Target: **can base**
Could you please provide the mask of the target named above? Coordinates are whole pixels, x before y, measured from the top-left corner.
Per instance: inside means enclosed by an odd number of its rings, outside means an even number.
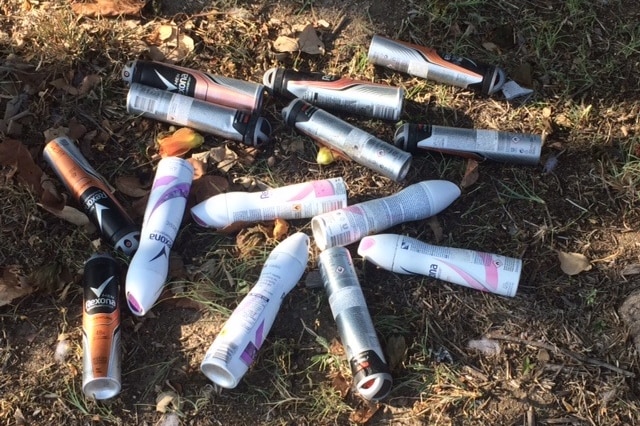
[[[231,389],[235,388],[238,385],[239,379],[228,369],[222,366],[212,363],[202,363],[201,370],[206,377],[217,385],[224,388]]]
[[[108,399],[113,397],[120,393],[121,385],[119,381],[112,378],[108,378],[97,378],[89,381],[83,384],[83,393],[89,398],[100,400]]]

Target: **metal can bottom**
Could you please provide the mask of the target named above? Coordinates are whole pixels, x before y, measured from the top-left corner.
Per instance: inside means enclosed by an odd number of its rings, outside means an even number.
[[[92,398],[98,400],[102,400],[111,398],[119,394],[121,389],[120,381],[113,378],[104,377],[102,378],[96,378],[83,383],[83,392],[88,398]]]

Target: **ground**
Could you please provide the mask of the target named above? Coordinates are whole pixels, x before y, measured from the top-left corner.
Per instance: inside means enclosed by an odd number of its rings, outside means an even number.
[[[181,65],[258,83],[267,69],[278,66],[325,72],[400,86],[408,93],[401,121],[538,134],[545,140],[538,166],[480,162],[475,180],[468,172],[469,160],[440,154],[415,156],[406,180],[398,184],[352,161],[316,164],[317,145],[282,122],[284,100],[268,96],[263,115],[274,125],[272,144],[256,152],[208,134],[196,154],[223,145],[250,159],[225,170],[210,162],[207,174],[225,179],[231,190],[246,190],[242,182],[275,187],[314,179],[344,177],[351,204],[388,195],[422,180],[447,179],[463,187],[461,196],[434,219],[399,224],[385,232],[407,235],[432,244],[478,250],[523,259],[523,270],[516,297],[500,297],[424,277],[393,274],[366,262],[349,246],[370,312],[394,378],[392,394],[379,404],[366,404],[349,386],[351,377],[324,292],[318,284],[317,249],[312,245],[309,264],[299,284],[284,300],[275,323],[253,366],[235,390],[217,389],[199,370],[201,359],[230,313],[256,280],[265,257],[276,244],[269,222],[224,234],[200,227],[186,215],[172,251],[171,281],[160,302],[145,318],[134,317],[122,304],[122,393],[112,400],[98,403],[82,395],[82,295],[80,291],[84,261],[95,251],[113,252],[96,234],[44,211],[39,193],[23,184],[25,169],[0,159],[0,268],[3,286],[18,278],[35,290],[0,306],[0,422],[10,425],[91,424],[152,425],[329,425],[333,424],[454,425],[631,425],[640,423],[637,306],[640,247],[637,183],[640,179],[640,84],[637,73],[640,62],[640,6],[633,0],[462,1],[356,2],[286,0],[278,2],[209,1],[148,3],[140,12],[125,16],[89,17],[73,12],[68,2],[6,1],[0,15],[0,108],[22,96],[21,130],[7,130],[0,141],[18,140],[63,194],[64,190],[41,156],[54,127],[76,132],[83,155],[114,185],[123,177],[138,178],[141,189],[150,183],[158,160],[155,137],[170,126],[126,113],[126,85],[119,76],[126,61],[153,58],[160,24],[169,25],[192,38],[195,46],[174,59]],[[493,63],[535,93],[526,104],[516,104],[374,66],[365,57],[374,33]],[[294,25],[312,23],[325,47],[324,55],[273,52],[274,41]],[[339,116],[387,141],[392,139],[396,124],[343,115]],[[126,195],[121,186],[115,194],[140,225],[145,197]],[[569,275],[561,266],[560,252],[586,259],[588,265]],[[308,219],[289,222],[290,230],[311,233]],[[53,356],[63,341],[71,346],[60,360]],[[82,91],[86,76],[99,76],[99,82]],[[128,258],[117,255],[124,280]]]

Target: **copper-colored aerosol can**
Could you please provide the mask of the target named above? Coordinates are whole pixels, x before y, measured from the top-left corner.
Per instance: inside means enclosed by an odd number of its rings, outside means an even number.
[[[348,250],[343,247],[334,247],[323,251],[319,256],[318,263],[325,290],[327,294],[332,314],[336,322],[339,334],[352,370],[354,386],[360,395],[367,400],[377,401],[387,397],[392,387],[392,378],[388,365],[385,360],[367,305]]]
[[[137,249],[139,243],[140,231],[133,221],[113,195],[110,185],[88,162],[70,139],[63,136],[52,140],[44,148],[43,157],[52,168],[75,200],[83,207],[84,211],[98,228],[103,238],[115,248],[128,255],[132,255]]]
[[[137,83],[180,94],[235,109],[256,113],[260,113],[262,109],[265,87],[261,84],[212,74],[192,69],[164,63],[152,61],[135,60],[129,63],[123,68],[122,79],[130,84]]]
[[[456,128],[426,124],[407,123],[397,129],[394,140],[396,146],[414,154],[425,153],[429,151],[434,151],[482,161],[487,160],[507,163],[527,165],[537,165],[540,159],[542,144],[542,139],[540,135],[515,133],[484,129],[472,129]]]
[[[299,98],[322,108],[349,113],[371,118],[393,121],[398,121],[402,111],[404,96],[404,89],[392,86],[314,72],[304,72],[281,68],[273,68],[264,73],[263,84],[276,94],[290,99]]]
[[[281,111],[286,124],[333,150],[340,152],[354,161],[398,182],[404,180],[411,165],[412,155],[400,149],[301,99],[295,99]]]
[[[270,140],[271,126],[266,119],[256,114],[204,101],[187,96],[136,83],[132,83],[130,87],[126,102],[128,112],[175,125],[187,127],[224,138],[240,142],[250,146],[261,146]]]
[[[84,269],[83,290],[83,392],[87,397],[99,400],[111,398],[117,395],[121,389],[121,343],[119,289],[119,278],[117,264],[113,257],[106,254],[95,254],[87,261]]]
[[[449,54],[440,55],[437,51],[431,48],[391,39],[374,34],[369,47],[368,58],[371,63],[415,76],[458,87],[474,89],[484,95],[492,95],[501,90],[506,81],[506,73],[500,68],[470,59]]]

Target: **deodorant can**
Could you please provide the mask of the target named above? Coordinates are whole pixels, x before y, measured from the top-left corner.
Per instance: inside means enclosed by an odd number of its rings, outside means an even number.
[[[95,254],[87,261],[84,268],[83,293],[83,392],[87,397],[99,400],[111,398],[117,395],[121,389],[121,341],[118,268],[115,259],[106,254]]]
[[[371,63],[414,76],[428,79],[433,81],[458,87],[474,89],[484,95],[492,95],[499,91],[506,81],[506,73],[500,68],[470,59],[447,54],[441,56],[438,52],[431,48],[391,39],[378,35],[374,35],[369,47],[368,58]]]
[[[122,75],[123,80],[130,84],[137,83],[172,92],[231,108],[259,114],[262,110],[263,98],[265,87],[261,84],[212,74],[192,69],[164,63],[152,61],[135,60],[129,63],[123,68]]]
[[[493,130],[456,128],[424,124],[404,124],[397,129],[394,140],[396,146],[406,151],[416,154],[434,151],[474,159],[480,161],[489,160],[508,163],[528,165],[537,165],[540,159],[542,144],[541,136],[532,134],[524,134],[504,132]]]
[[[376,137],[301,99],[294,99],[282,112],[286,124],[326,146],[341,153],[352,160],[373,170],[397,182],[403,181],[409,170],[412,159],[412,155]]]
[[[290,99],[299,98],[322,108],[355,114],[371,118],[394,121],[398,121],[402,110],[404,98],[404,89],[387,85],[362,81],[319,73],[302,72],[281,68],[271,68],[264,74],[263,83],[276,94]]]
[[[236,109],[211,103],[176,93],[174,93],[135,83],[130,86],[127,98],[127,112],[134,114],[139,114],[144,117],[154,119],[176,125],[188,127],[228,139],[245,143],[250,146],[260,146],[270,140],[271,126],[267,120],[260,116]]]
[[[351,368],[355,388],[362,397],[368,400],[378,401],[386,397],[392,388],[392,377],[384,356],[359,282],[348,250],[343,247],[335,247],[324,251],[319,255],[318,262],[320,272],[328,298],[332,314],[336,322],[339,334]]]
[[[88,162],[70,139],[63,136],[52,140],[44,148],[43,157],[63,183],[74,199],[82,206],[84,211],[99,230],[103,238],[115,248],[128,255],[132,255],[137,250],[140,236],[140,230],[113,195],[107,182]]]

